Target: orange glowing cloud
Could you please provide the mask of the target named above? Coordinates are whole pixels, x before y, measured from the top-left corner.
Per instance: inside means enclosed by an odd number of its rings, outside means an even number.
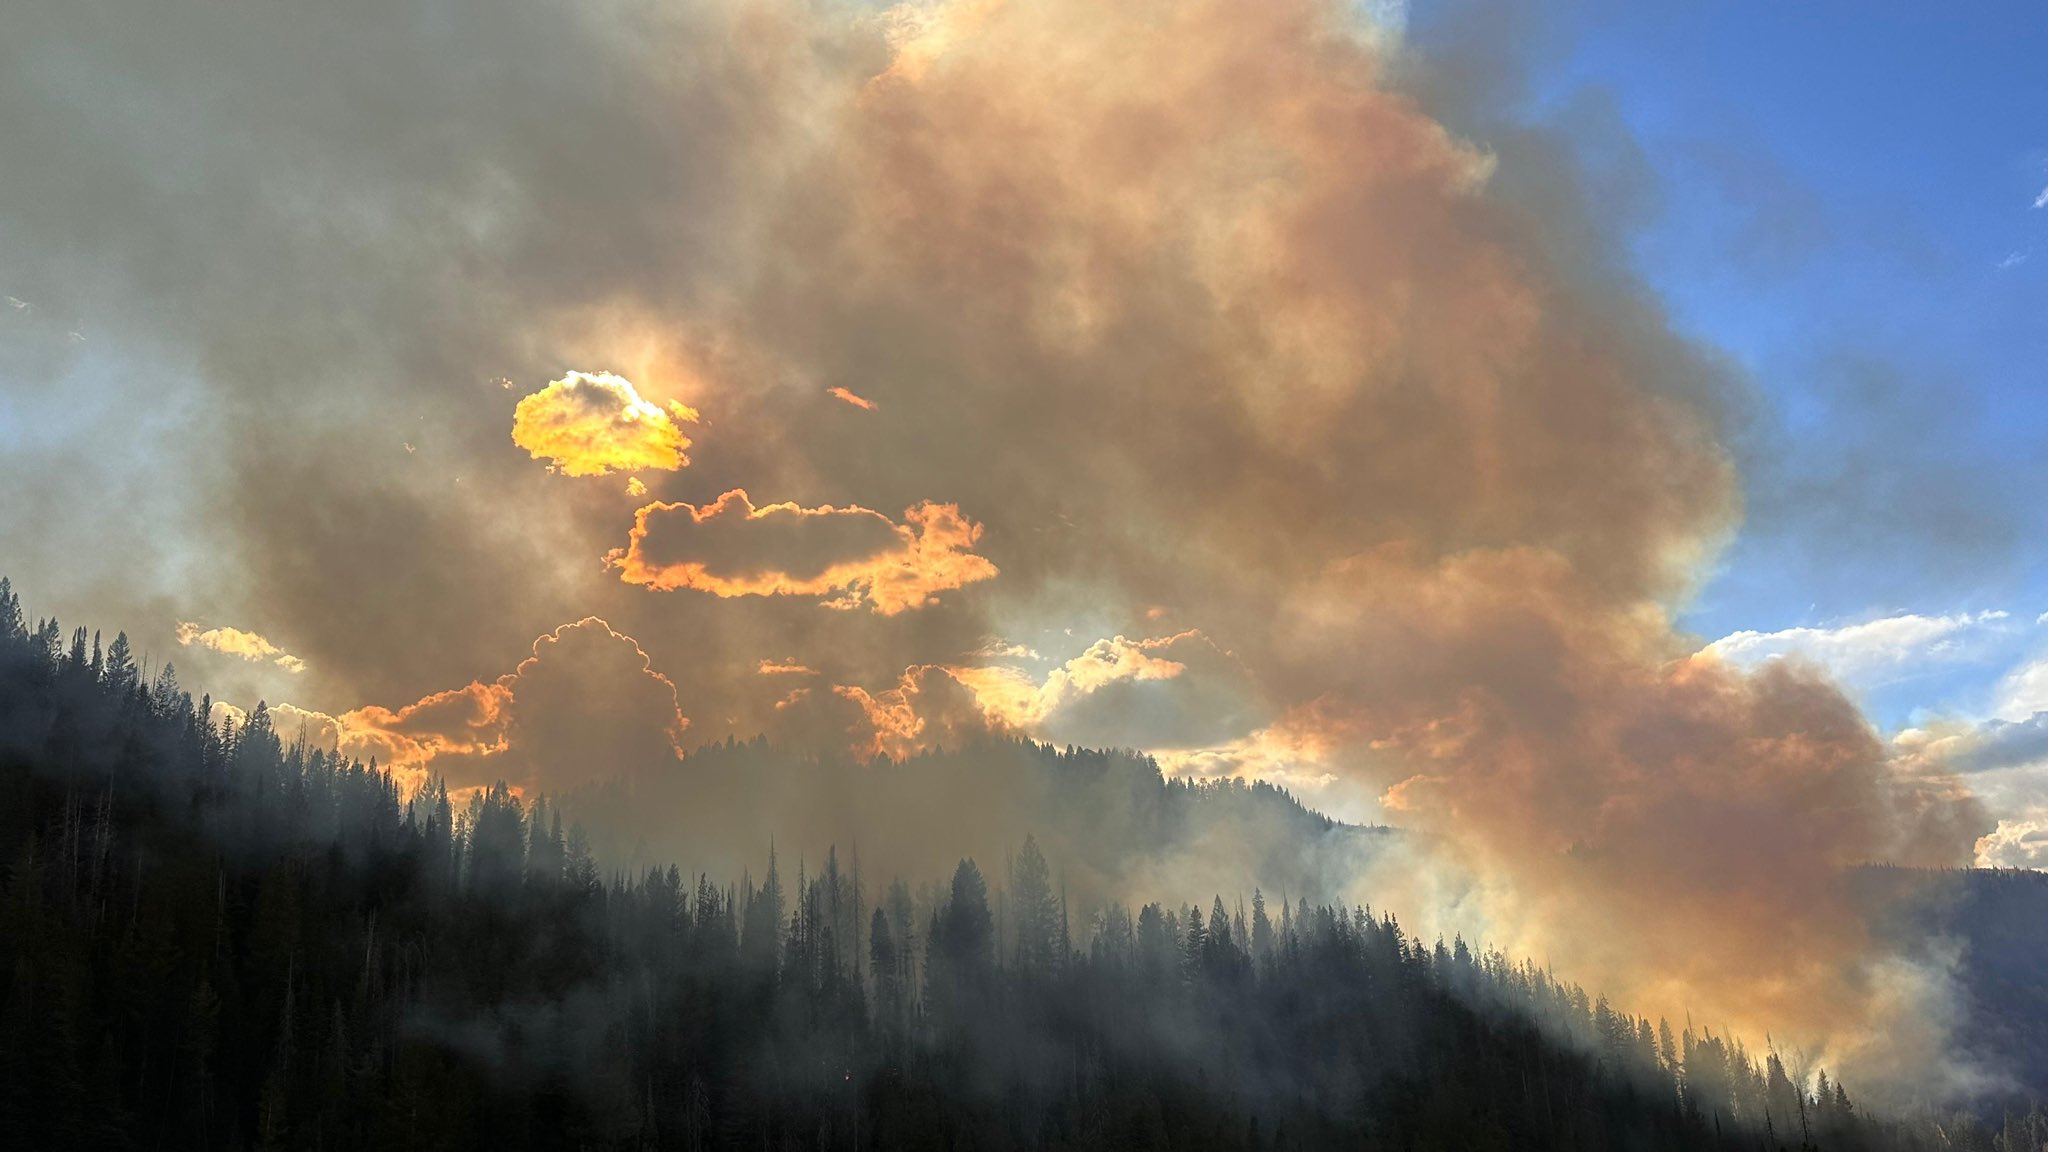
[[[1066,702],[1118,682],[1171,680],[1187,670],[1184,664],[1154,653],[1186,640],[1202,640],[1201,632],[1193,630],[1172,636],[1132,641],[1121,635],[1096,641],[1080,654],[1054,670],[1040,683],[1022,670],[1008,665],[964,666],[947,669],[957,680],[969,687],[987,713],[1000,724],[1020,729],[1033,729]]]
[[[308,745],[387,767],[408,790],[437,773],[459,788],[503,779],[527,789],[586,779],[593,773],[630,774],[673,763],[688,720],[681,711],[674,682],[655,669],[637,642],[597,617],[589,617],[536,638],[531,655],[500,677],[438,692],[396,709],[371,705],[333,716],[284,704],[272,709],[273,724],[287,741],[303,735]]]
[[[1120,635],[1098,640],[1041,679],[1014,665],[951,666],[946,671],[969,689],[993,726],[1062,742],[1077,742],[1097,746],[1138,746],[1155,752],[1200,746],[1245,735],[1267,718],[1245,668],[1233,653],[1219,647],[1199,629],[1135,641]]]
[[[898,759],[942,747],[955,748],[989,733],[1020,734],[1057,741],[1080,737],[1098,746],[1152,746],[1163,741],[1125,737],[1185,731],[1200,741],[1250,731],[1242,670],[1233,657],[1196,629],[1168,636],[1131,640],[1121,636],[1098,640],[1041,679],[1014,665],[911,664],[894,683],[879,689],[835,683],[829,696],[800,688],[774,705],[784,723],[777,735],[786,739],[798,728],[802,745],[849,752],[862,760],[883,754]],[[1017,645],[994,644],[1007,653],[1029,652]],[[762,662],[761,672],[792,670]]]
[[[191,647],[196,646],[251,661],[268,661],[290,672],[302,672],[306,665],[302,659],[278,647],[262,635],[230,627],[203,629],[194,622],[179,622],[175,635],[181,645]]]
[[[857,686],[834,685],[835,695],[858,706],[870,725],[864,742],[857,739],[853,751],[864,759],[883,754],[899,759],[924,751],[944,747],[958,748],[993,731],[1004,731],[1008,726],[984,710],[973,691],[948,668],[934,665],[918,665],[907,669],[896,685],[873,694]]]
[[[661,591],[690,588],[722,597],[789,596],[818,598],[828,607],[847,610],[865,606],[886,617],[936,602],[937,593],[995,577],[996,565],[972,551],[982,527],[964,517],[956,505],[926,502],[906,510],[902,524],[861,506],[804,508],[792,502],[755,507],[744,490],[733,489],[706,506],[656,502],[638,509],[627,547],[609,553],[607,564],[620,570],[622,580]]]
[[[461,783],[476,784],[479,764],[495,769],[507,748],[506,721],[512,693],[501,683],[477,683],[429,695],[418,702],[395,709],[369,706],[334,715],[285,703],[269,707],[271,725],[286,745],[303,742],[304,746],[388,769],[403,792],[412,792],[430,776],[464,764],[469,769],[453,772]],[[242,708],[216,701],[216,721],[223,716],[238,726],[248,719]]]
[[[1122,680],[1162,680],[1175,678],[1187,669],[1183,664],[1151,653],[1171,647],[1180,641],[1201,638],[1199,631],[1192,630],[1172,636],[1131,641],[1120,635],[1093,643],[1081,654],[1054,672],[1049,682],[1054,696],[1062,696],[1071,691],[1091,692],[1109,683]]]
[[[868,411],[878,411],[878,405],[873,401],[859,395],[843,387],[835,386],[827,390],[829,395],[850,405]]]
[[[1331,761],[1341,745],[1359,738],[1342,716],[1329,713],[1327,700],[1318,699],[1291,709],[1267,725],[1245,735],[1207,747],[1164,749],[1155,754],[1164,771],[1169,775],[1202,778],[1260,779],[1311,793],[1320,792],[1341,779]]]
[[[340,718],[343,731],[360,741],[387,740],[393,750],[386,757],[399,763],[424,766],[435,759],[452,755],[490,758],[507,750],[506,730],[513,694],[509,676],[492,683],[473,682],[461,688],[442,691],[395,710],[373,705],[351,711]]]
[[[549,461],[552,469],[569,476],[586,477],[645,469],[673,471],[689,464],[685,451],[692,443],[678,425],[696,421],[698,414],[686,405],[671,401],[665,408],[641,397],[630,380],[607,372],[587,373],[574,371],[519,401],[515,409],[512,440],[536,459]]]
[[[813,676],[818,674],[816,670],[791,658],[777,659],[762,659],[757,666],[757,675],[790,675]]]

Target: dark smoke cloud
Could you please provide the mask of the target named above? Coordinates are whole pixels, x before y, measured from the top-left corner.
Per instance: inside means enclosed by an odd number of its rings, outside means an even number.
[[[309,744],[390,768],[409,789],[436,774],[458,790],[504,780],[528,792],[570,788],[601,772],[636,778],[674,771],[688,720],[680,708],[674,683],[652,667],[649,656],[636,642],[594,617],[557,628],[534,641],[531,655],[501,677],[433,694],[397,709],[372,705],[331,716],[282,704],[277,710],[276,728]]]

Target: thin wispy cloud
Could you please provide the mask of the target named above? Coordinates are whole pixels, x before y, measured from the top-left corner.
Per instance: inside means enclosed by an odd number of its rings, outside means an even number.
[[[835,386],[827,390],[828,394],[837,399],[854,407],[869,411],[878,411],[878,405],[873,401],[857,394],[844,387]]]
[[[1869,686],[1908,677],[1935,663],[1950,663],[1970,657],[1976,641],[2004,626],[2010,615],[2001,610],[1945,615],[1902,614],[1832,627],[1797,627],[1768,632],[1743,629],[1708,644],[1703,652],[1747,668],[1790,657],[1819,664],[1844,681]]]

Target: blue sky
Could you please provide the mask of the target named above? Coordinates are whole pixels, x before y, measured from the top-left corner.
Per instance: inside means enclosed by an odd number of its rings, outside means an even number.
[[[2033,206],[2048,188],[2048,7],[2037,4],[1755,3],[1636,4],[1591,0],[1542,19],[1507,22],[1530,117],[1571,131],[1598,187],[1628,192],[1635,269],[1663,299],[1679,328],[1729,356],[1747,397],[1738,407],[1751,515],[1685,624],[1709,639],[1742,630],[1826,629],[1908,614],[1970,620],[1960,647],[1903,656],[1858,684],[1879,723],[1895,728],[1933,710],[1987,713],[2007,672],[2048,646],[2048,532],[2048,207]],[[1502,18],[1418,0],[1410,14],[1410,36],[1427,51]]]

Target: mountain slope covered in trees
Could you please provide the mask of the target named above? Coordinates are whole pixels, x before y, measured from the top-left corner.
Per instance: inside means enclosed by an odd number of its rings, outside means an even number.
[[[1252,898],[1077,907],[1061,895],[1058,864],[1027,839],[996,887],[983,863],[960,859],[945,876],[879,881],[833,850],[818,867],[766,853],[760,876],[685,876],[672,866],[610,872],[559,806],[493,786],[456,801],[439,785],[405,798],[386,774],[282,739],[261,708],[242,727],[214,727],[166,669],[144,681],[121,638],[105,649],[48,621],[30,627],[0,583],[0,1128],[27,1147],[1524,1148],[2039,1148],[2048,1118],[1875,1118],[1825,1078],[1796,1085],[1779,1059],[1685,1027],[1639,1019],[1510,958],[1414,938],[1371,909]]]
[[[2048,1089],[2048,874],[2025,870],[1927,870],[1873,867],[1860,870],[1856,878],[1877,931],[1906,955],[1949,966],[1955,974],[1959,1002],[1956,1029],[1962,1047],[1990,1080],[1986,1090],[1987,1103],[2014,1106]]]
[[[591,783],[550,798],[568,821],[585,827],[594,852],[609,864],[635,871],[680,861],[720,871],[759,861],[771,839],[799,852],[835,843],[858,852],[872,873],[943,879],[959,859],[970,856],[999,866],[1030,834],[1058,864],[1057,880],[1073,900],[1089,904],[1143,893],[1158,899],[1208,887],[1236,903],[1258,885],[1276,896],[1330,898],[1393,840],[1392,829],[1340,823],[1306,808],[1284,790],[1262,782],[1166,780],[1152,758],[1130,750],[1057,749],[1024,739],[982,735],[964,746],[866,762],[802,755],[758,739],[699,747],[676,771]]]

